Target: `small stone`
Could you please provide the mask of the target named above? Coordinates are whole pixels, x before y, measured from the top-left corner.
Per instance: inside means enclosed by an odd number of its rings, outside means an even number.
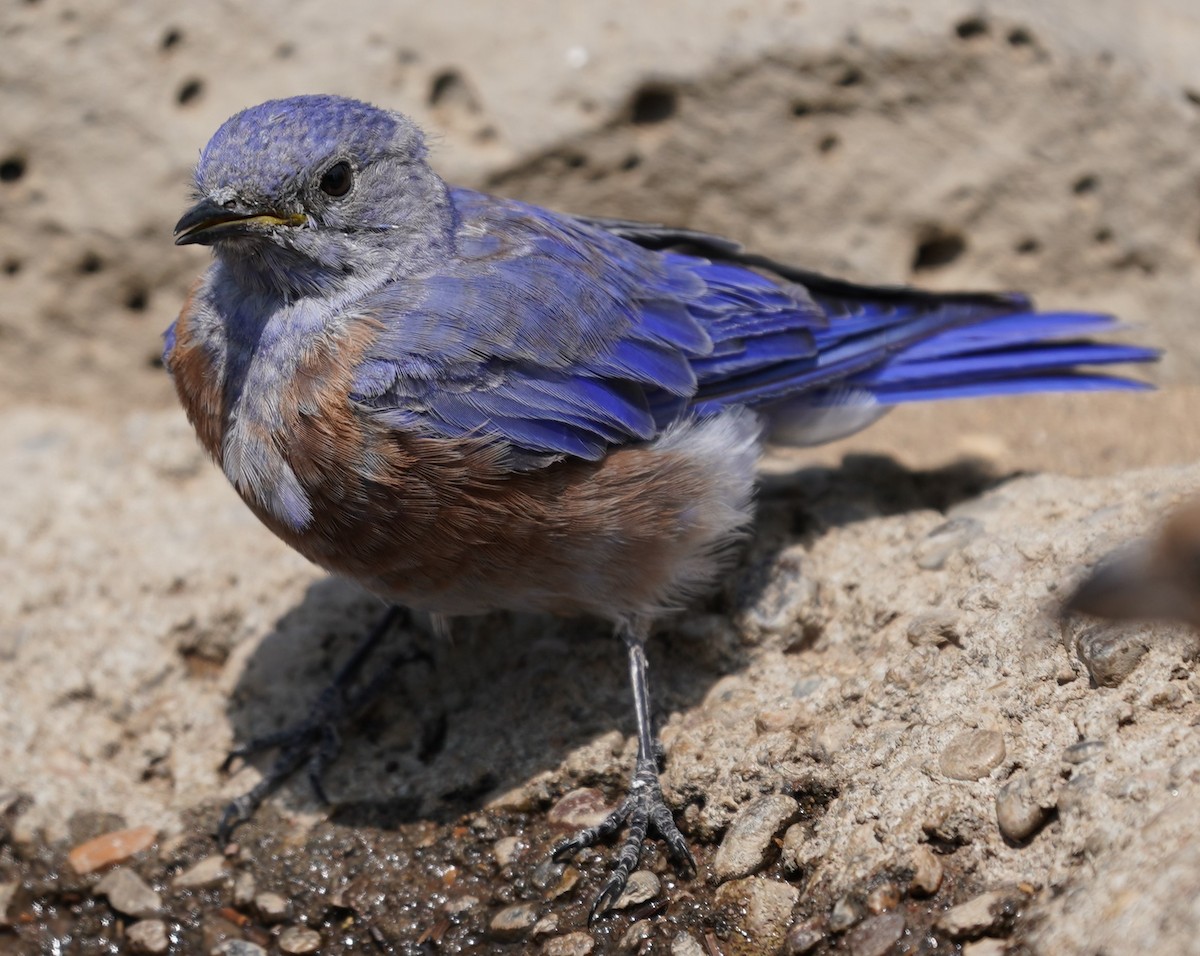
[[[941,647],[947,644],[962,645],[962,636],[959,629],[960,615],[954,611],[943,609],[918,615],[909,622],[907,629],[907,640],[915,647],[928,646]]]
[[[531,877],[532,884],[539,890],[547,891],[558,884],[567,869],[567,865],[547,858],[534,867]]]
[[[227,878],[227,862],[221,855],[211,855],[202,859],[189,868],[175,876],[171,884],[177,888],[188,889],[206,889],[218,886]]]
[[[871,890],[868,894],[865,901],[868,912],[877,915],[897,908],[901,901],[901,890],[895,883],[885,882]]]
[[[272,892],[261,892],[254,897],[254,907],[263,922],[269,925],[281,922],[288,917],[289,902],[282,895]]]
[[[959,517],[947,521],[931,531],[914,549],[914,558],[918,567],[924,570],[940,570],[952,554],[960,550],[983,531],[983,526],[978,520],[966,517]]]
[[[559,924],[558,916],[552,912],[540,918],[534,925],[530,933],[533,938],[552,935],[558,932]]]
[[[658,896],[661,890],[661,882],[658,876],[648,870],[639,870],[631,873],[625,888],[613,905],[614,910],[624,909],[644,903]]]
[[[1064,762],[1077,765],[1085,763],[1102,754],[1106,749],[1106,743],[1101,740],[1082,740],[1064,749],[1062,757]]]
[[[786,956],[804,956],[816,948],[828,935],[823,921],[814,917],[795,923],[789,928],[785,937],[783,952]]]
[[[913,874],[908,888],[914,895],[929,896],[936,894],[941,885],[944,874],[944,866],[938,857],[925,845],[921,844],[915,847],[910,858]]]
[[[1051,818],[1053,807],[1044,807],[1035,798],[1027,775],[1020,774],[1009,781],[997,791],[995,802],[998,827],[1003,837],[1013,843],[1022,844],[1036,834]]]
[[[980,729],[969,729],[959,733],[943,748],[939,761],[939,768],[944,775],[952,779],[971,781],[983,778],[1004,761],[1006,750],[1003,736],[995,731]]]
[[[126,868],[117,868],[105,875],[94,887],[93,894],[106,896],[111,906],[120,913],[140,919],[156,915],[162,911],[162,897],[154,890],[135,872]]]
[[[852,956],[884,956],[891,951],[893,946],[903,935],[905,928],[905,918],[900,912],[889,912],[869,917],[849,931],[845,937]]]
[[[865,911],[861,903],[848,895],[843,895],[832,906],[826,927],[833,933],[842,933],[863,919]]]
[[[125,935],[131,951],[135,953],[152,954],[163,954],[169,950],[170,942],[166,925],[161,919],[147,919],[131,924],[126,928]]]
[[[547,898],[554,899],[562,896],[569,892],[578,882],[580,878],[580,872],[575,866],[567,866],[563,871],[557,883],[553,886],[546,889]]]
[[[495,914],[488,925],[493,938],[506,941],[514,941],[525,937],[534,926],[538,918],[538,906],[530,903],[520,903],[505,907]]]
[[[256,894],[256,881],[252,872],[243,871],[238,873],[235,878],[233,890],[233,902],[235,907],[244,908],[251,904]]]
[[[580,788],[567,793],[552,806],[546,815],[547,821],[552,825],[572,831],[581,830],[600,824],[609,814],[613,808],[606,803],[603,792],[595,788]]]
[[[8,927],[12,925],[11,919],[8,913],[12,900],[20,884],[16,881],[0,882],[0,928]]]
[[[545,941],[542,951],[545,956],[589,956],[595,948],[595,941],[588,932],[577,931]]]
[[[247,940],[235,939],[229,939],[221,943],[211,951],[212,956],[267,956],[266,951],[263,947]]]
[[[633,922],[622,936],[618,944],[619,952],[640,952],[643,943],[654,936],[654,924],[646,918]]]
[[[784,940],[785,930],[793,909],[799,898],[799,889],[789,884],[762,877],[752,877],[740,882],[746,887],[743,924],[745,930],[751,941],[763,952],[777,952]]]
[[[755,800],[745,807],[735,816],[713,858],[713,872],[718,882],[745,877],[758,872],[770,863],[775,849],[774,839],[776,835],[800,816],[800,808],[796,800],[784,794],[769,794]]]
[[[1098,686],[1115,687],[1121,684],[1135,668],[1149,648],[1148,644],[1137,632],[1124,628],[1101,628],[1086,629],[1076,640],[1076,653]]]
[[[155,842],[157,831],[151,825],[106,833],[78,845],[69,852],[68,861],[77,874],[82,875],[124,862],[137,853],[148,848]]]
[[[672,938],[670,950],[670,956],[707,956],[703,947],[695,938],[685,931],[681,931]]]
[[[280,951],[288,956],[299,956],[320,951],[322,940],[320,934],[309,927],[296,925],[285,928],[279,935],[277,944]]]
[[[443,911],[451,915],[455,915],[468,912],[476,907],[480,904],[480,899],[472,895],[464,895],[456,897],[452,897],[446,900],[442,905]]]
[[[994,890],[982,894],[971,900],[953,907],[937,918],[935,925],[956,940],[971,939],[997,931],[1016,914],[1017,899],[1010,891]]]
[[[507,867],[516,857],[521,847],[521,842],[519,838],[512,836],[506,836],[494,842],[492,850],[494,859],[501,868]]]

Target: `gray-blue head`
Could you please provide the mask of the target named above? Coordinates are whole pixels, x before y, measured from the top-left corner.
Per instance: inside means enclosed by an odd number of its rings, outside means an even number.
[[[443,245],[449,226],[445,186],[426,164],[422,132],[405,116],[344,97],[312,95],[270,101],[242,111],[225,122],[203,150],[195,172],[196,203],[175,225],[176,244],[206,243],[249,286],[276,291],[285,296],[334,291],[411,267]]]

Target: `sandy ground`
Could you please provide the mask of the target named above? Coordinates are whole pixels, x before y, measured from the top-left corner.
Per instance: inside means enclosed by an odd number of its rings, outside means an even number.
[[[523,4],[516,14],[468,4],[89,4],[37,0],[0,11],[0,364],[0,932],[0,952],[339,952],[754,953],[764,952],[1185,953],[1200,934],[1196,639],[1184,630],[1058,619],[1059,598],[1108,549],[1153,527],[1171,505],[1200,488],[1200,339],[1193,333],[1200,281],[1200,14],[1190,3],[743,3],[697,9],[686,3]],[[855,439],[769,459],[756,535],[719,595],[661,629],[650,650],[667,760],[664,782],[702,867],[696,881],[676,880],[659,849],[648,854],[649,896],[589,928],[585,910],[604,876],[605,854],[587,854],[567,869],[545,863],[579,788],[585,806],[615,800],[634,757],[622,659],[600,625],[498,616],[464,623],[360,720],[327,780],[332,806],[319,804],[302,778],[284,787],[226,849],[210,837],[222,801],[252,785],[264,762],[220,772],[226,749],[298,716],[379,609],[374,599],[311,568],[263,530],[200,453],[158,364],[159,338],[205,255],[170,243],[197,150],[230,112],[272,95],[313,91],[349,93],[409,111],[435,136],[437,165],[450,178],[565,209],[659,220],[725,233],[772,255],[855,278],[949,287],[1024,288],[1049,307],[1105,309],[1123,317],[1126,337],[1163,348],[1154,395],[1056,396],[901,409]],[[160,898],[141,907],[66,862],[67,851],[99,833],[146,826],[154,843],[115,871],[136,873]]]

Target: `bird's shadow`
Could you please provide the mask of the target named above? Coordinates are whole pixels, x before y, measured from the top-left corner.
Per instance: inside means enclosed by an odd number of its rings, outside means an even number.
[[[417,821],[449,822],[553,768],[586,744],[616,749],[634,730],[625,656],[606,623],[589,620],[566,621],[531,615],[495,614],[456,622],[450,636],[436,638],[412,626],[398,628],[387,640],[393,653],[401,641],[428,649],[428,657],[397,670],[385,683],[381,695],[343,728],[343,751],[324,779],[338,823],[394,828]],[[719,591],[701,611],[734,619],[739,609],[751,606],[770,582],[773,560],[786,546],[810,542],[832,528],[875,517],[925,509],[943,510],[1011,479],[971,460],[928,471],[911,471],[885,456],[851,455],[838,468],[814,467],[763,479],[751,541]],[[302,719],[356,643],[384,610],[379,601],[348,582],[328,578],[311,585],[300,604],[283,616],[249,656],[227,705],[235,742],[239,744]],[[728,628],[726,638],[713,640],[712,629],[686,627],[687,614],[665,621],[648,648],[656,713],[694,707],[720,678],[743,668],[754,647]],[[622,786],[614,759],[566,762],[570,785]],[[303,771],[286,782],[274,798],[292,809],[319,806]],[[365,667],[365,681],[373,678],[389,653],[382,648]],[[262,770],[271,766],[271,752],[250,758]]]

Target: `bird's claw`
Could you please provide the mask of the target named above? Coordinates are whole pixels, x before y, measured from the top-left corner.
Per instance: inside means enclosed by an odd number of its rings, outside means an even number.
[[[597,825],[586,828],[558,844],[552,852],[552,859],[560,862],[614,834],[623,827],[627,827],[627,833],[619,851],[611,874],[593,903],[589,915],[589,925],[614,906],[624,892],[630,877],[640,860],[647,837],[652,833],[664,840],[670,858],[680,876],[691,877],[696,873],[695,860],[663,796],[654,757],[639,760],[629,791],[619,806]]]

